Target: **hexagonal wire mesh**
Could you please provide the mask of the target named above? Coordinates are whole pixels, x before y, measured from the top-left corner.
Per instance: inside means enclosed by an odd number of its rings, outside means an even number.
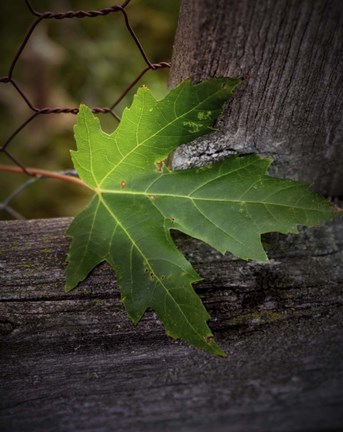
[[[101,113],[108,114],[118,121],[120,121],[120,117],[115,111],[119,104],[149,70],[156,70],[170,67],[170,64],[164,61],[153,63],[148,57],[130,22],[127,10],[127,7],[132,0],[127,0],[117,5],[97,10],[82,10],[62,12],[40,12],[34,9],[30,0],[25,0],[28,13],[35,17],[19,46],[10,64],[7,75],[0,77],[0,83],[7,86],[11,86],[19,97],[21,101],[30,110],[30,114],[8,137],[0,147],[0,151],[8,160],[11,164],[0,165],[0,171],[5,172],[10,172],[23,173],[31,177],[30,179],[21,184],[8,193],[2,202],[0,202],[0,210],[4,211],[13,218],[25,218],[22,214],[13,207],[12,201],[25,189],[31,184],[46,177],[43,170],[29,168],[11,151],[15,138],[39,116],[58,114],[69,114],[74,115],[78,113],[78,107],[62,107],[58,106],[42,107],[36,107],[29,94],[14,77],[14,72],[19,68],[18,61],[23,55],[24,50],[30,40],[41,24],[49,20],[66,20],[102,17],[112,14],[118,14],[122,16],[126,28],[130,36],[146,65],[125,88],[111,105],[104,107],[92,107],[93,113]],[[76,172],[72,170],[63,170],[55,173],[55,177],[64,176],[77,176]]]

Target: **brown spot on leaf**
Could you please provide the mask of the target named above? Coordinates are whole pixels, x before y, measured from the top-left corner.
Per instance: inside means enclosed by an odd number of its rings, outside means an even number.
[[[164,165],[164,161],[159,161],[161,162],[156,162],[155,165],[157,169],[156,171],[158,172],[162,172]]]

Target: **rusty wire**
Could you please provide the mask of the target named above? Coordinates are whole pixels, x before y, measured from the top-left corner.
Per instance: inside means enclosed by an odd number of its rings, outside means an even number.
[[[0,147],[0,152],[6,155],[8,159],[21,169],[21,171],[29,176],[36,176],[36,178],[28,180],[5,199],[0,205],[0,209],[7,211],[9,214],[16,218],[23,218],[23,216],[14,210],[10,205],[13,198],[29,185],[45,176],[37,176],[31,172],[8,150],[14,138],[29,124],[38,116],[49,114],[71,114],[76,115],[79,110],[77,107],[37,107],[32,104],[29,98],[20,87],[13,77],[17,63],[29,40],[34,31],[41,22],[45,20],[54,20],[92,18],[104,16],[113,13],[118,13],[122,14],[127,30],[130,34],[146,65],[146,66],[128,86],[123,91],[119,97],[108,107],[92,107],[92,113],[98,113],[111,114],[119,123],[120,117],[114,110],[121,101],[146,73],[150,70],[155,70],[163,68],[169,68],[170,64],[163,61],[159,63],[152,63],[149,59],[142,45],[130,24],[128,15],[125,9],[132,0],[126,0],[120,4],[98,10],[57,12],[57,13],[49,11],[41,12],[34,9],[30,0],[25,0],[28,11],[37,18],[32,22],[11,63],[7,75],[0,77],[0,83],[7,85],[12,85],[23,101],[29,108],[32,112],[29,118],[16,128]],[[75,175],[75,172],[63,171],[67,175]]]

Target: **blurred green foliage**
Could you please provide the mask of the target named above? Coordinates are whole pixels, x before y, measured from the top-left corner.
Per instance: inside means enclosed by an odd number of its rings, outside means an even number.
[[[77,107],[81,101],[90,106],[110,106],[146,66],[145,62],[127,29],[121,13],[113,13],[106,16],[94,18],[51,20],[43,20],[34,31],[17,64],[13,77],[34,105],[40,108],[48,106]],[[71,169],[69,150],[74,148],[73,127],[75,116],[64,114],[39,115],[16,136],[8,148],[15,158],[27,167],[55,170]],[[179,0],[164,1],[158,0],[132,0],[126,9],[130,23],[152,63],[170,60],[179,6]],[[87,190],[64,182],[47,179],[31,184],[11,202],[11,206],[27,218],[66,216],[75,215],[88,199]],[[0,76],[7,75],[12,60],[30,25],[35,19],[27,9],[24,1],[11,1],[0,1]],[[11,85],[0,83],[0,141],[1,145],[32,113]],[[54,12],[98,9],[113,6],[108,0],[65,0],[57,2],[52,0],[32,0],[33,7],[40,12],[50,10]],[[139,85],[149,85],[157,99],[165,94],[167,87],[168,69],[162,69],[148,72],[115,110],[120,115],[125,106],[129,105],[133,94]],[[0,172],[0,203],[28,179],[23,175]],[[104,130],[112,131],[118,124],[110,114],[99,115]],[[0,154],[0,164],[12,163],[4,154]],[[0,210],[0,219],[11,218],[4,210]]]

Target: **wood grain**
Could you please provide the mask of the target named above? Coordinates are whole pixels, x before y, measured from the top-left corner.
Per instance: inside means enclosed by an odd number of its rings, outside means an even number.
[[[309,182],[318,193],[335,196],[343,195],[343,154],[342,150],[343,132],[343,73],[343,2],[339,0],[262,0],[255,2],[248,0],[183,0],[174,47],[170,80],[171,87],[188,77],[197,82],[213,76],[245,77],[243,84],[227,107],[217,126],[219,130],[191,145],[185,145],[176,154],[173,166],[178,167],[208,163],[232,154],[260,153],[274,158],[273,172],[281,176]]]
[[[65,262],[68,240],[63,236],[70,219],[53,219],[48,220],[0,222],[0,300],[1,376],[0,431],[161,431],[267,431],[317,431],[338,430],[342,427],[343,379],[342,287],[343,223],[338,221],[312,230],[303,230],[299,236],[268,235],[264,239],[271,261],[266,265],[238,260],[229,255],[222,256],[204,245],[185,236],[178,235],[174,239],[205,279],[196,288],[212,317],[210,324],[218,341],[229,355],[227,360],[218,359],[167,338],[155,314],[150,310],[136,327],[129,321],[120,302],[114,274],[106,264],[102,265],[76,290],[70,293],[63,292]]]

